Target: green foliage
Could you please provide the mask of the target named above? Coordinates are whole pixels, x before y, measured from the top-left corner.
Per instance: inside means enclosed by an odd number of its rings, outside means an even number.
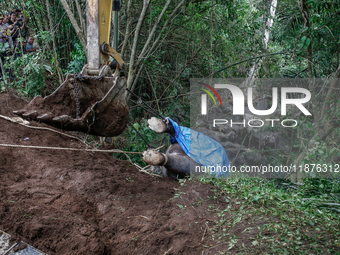
[[[326,144],[325,142],[318,139],[315,143],[313,147],[308,150],[302,164],[305,164],[304,173],[308,176],[313,178],[317,177],[324,176],[335,178],[340,178],[340,165],[338,160],[340,155],[338,146],[334,146],[333,144]]]
[[[147,149],[147,146],[143,140],[132,127],[129,126],[128,130],[121,135],[125,139],[121,139],[116,146],[123,151],[142,152]],[[134,128],[143,136],[145,140],[149,143],[156,138],[155,132],[150,129],[146,120],[144,119],[139,123],[133,123]],[[146,166],[145,162],[141,159],[141,155],[135,154],[128,154],[131,160],[141,166]],[[119,159],[127,160],[128,158],[124,154],[118,153],[113,156]]]
[[[45,56],[42,52],[38,52],[27,54],[23,54],[20,48],[15,48],[15,54],[11,56],[5,57],[5,62],[3,63],[5,72],[5,79],[1,80],[1,85],[2,89],[9,87],[13,87],[19,92],[27,96],[33,97],[37,95],[41,95],[42,90],[45,84],[45,74],[47,70],[51,73],[51,67],[46,64],[46,60]],[[9,79],[14,80],[9,84]]]
[[[38,31],[34,37],[35,38],[37,39],[38,43],[39,43],[45,46],[47,44],[51,42],[52,42],[52,38],[51,31]]]
[[[190,116],[190,103],[189,98],[188,96],[184,96],[179,98],[175,98],[169,103],[168,108],[164,109],[163,116],[169,117],[175,121],[180,125],[183,126],[190,127],[190,119],[187,117]]]
[[[279,179],[268,180],[256,178],[239,178],[219,179],[207,178],[200,181],[216,186],[214,195],[229,205],[223,210],[216,210],[219,220],[216,221],[215,230],[218,239],[230,245],[234,255],[237,248],[237,254],[253,254],[254,249],[262,249],[272,254],[317,254],[322,250],[326,250],[330,254],[335,254],[338,248],[340,232],[338,226],[340,218],[340,184],[339,180],[319,179],[307,179],[301,184]],[[247,231],[253,245],[234,247],[233,240],[237,239]],[[237,232],[233,235],[234,231],[241,228],[245,230],[241,233]],[[233,209],[237,205],[237,210]]]
[[[8,65],[14,71],[14,75],[17,79],[12,83],[16,88],[25,94],[31,96],[41,95],[44,84],[45,79],[44,75],[46,70],[51,68],[46,65],[42,64],[44,57],[41,53],[34,53],[32,54],[27,54],[17,58]]]
[[[86,63],[86,55],[80,43],[74,43],[74,48],[72,52],[70,53],[71,59],[71,60],[68,65],[66,73],[80,73],[81,70]]]

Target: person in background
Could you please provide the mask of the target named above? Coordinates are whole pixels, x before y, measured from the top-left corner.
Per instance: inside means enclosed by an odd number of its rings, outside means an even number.
[[[25,49],[27,53],[34,52],[36,52],[37,49],[33,47],[34,39],[32,36],[29,36],[28,39],[26,46],[26,49]]]
[[[7,42],[8,42],[11,48],[11,51],[13,51],[14,44],[11,36],[8,35],[8,27],[5,23],[4,25],[4,15],[0,14],[0,42],[4,44]]]
[[[25,39],[28,39],[28,35],[29,37],[27,22],[28,24],[28,17],[25,16],[23,10],[18,9],[17,8],[15,12],[17,16],[17,19],[20,23],[20,36]]]
[[[12,25],[18,21],[16,21],[17,15],[16,17],[16,12],[11,12],[9,15],[9,19],[8,24],[11,25]]]
[[[4,17],[1,13],[0,16],[0,43],[5,44],[6,42],[7,34],[7,30],[3,30],[2,27],[3,19]]]
[[[4,15],[3,23],[1,23],[5,26],[3,27],[7,27],[7,36],[8,36],[12,39],[10,39],[13,43],[14,46],[14,41],[11,35],[11,30],[12,30],[14,26],[9,24],[10,18],[11,18],[10,15]]]
[[[13,41],[15,41],[19,36],[20,31],[19,29],[19,25],[16,14],[15,12],[11,12],[10,15],[10,20],[8,22],[10,34],[12,37]]]
[[[24,54],[28,53],[26,51],[27,44],[27,40],[25,39],[24,39],[22,41],[22,46],[23,54]]]
[[[22,17],[24,22],[27,24],[29,20],[28,17],[25,16],[24,11],[19,9],[15,9],[15,11],[14,11],[17,15],[18,18],[21,18]]]
[[[26,39],[27,31],[26,23],[23,17],[19,18],[18,18],[15,12],[11,12],[10,15],[10,19],[8,23],[9,25],[9,30],[11,35],[14,42],[17,41],[18,38],[22,38]]]
[[[4,15],[3,24],[3,25],[7,27],[8,30],[9,24],[8,23],[10,19],[10,16],[8,15]]]

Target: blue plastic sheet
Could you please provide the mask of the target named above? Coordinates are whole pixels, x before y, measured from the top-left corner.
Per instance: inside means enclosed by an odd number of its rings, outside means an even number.
[[[180,126],[175,122],[169,118],[168,119],[172,124],[175,130],[175,138],[179,144],[186,154],[196,162],[206,167],[208,167],[215,171],[210,171],[211,175],[215,175],[215,177],[228,176],[229,174],[229,161],[226,153],[224,149],[220,143],[204,134],[191,129],[186,127]],[[171,142],[174,143],[174,139],[171,139]]]

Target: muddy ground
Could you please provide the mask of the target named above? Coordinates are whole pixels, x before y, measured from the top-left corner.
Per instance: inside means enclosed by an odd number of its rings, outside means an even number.
[[[221,246],[215,247],[216,242],[212,237],[213,233],[212,229],[217,219],[217,214],[208,209],[213,203],[221,209],[227,206],[227,202],[212,200],[212,187],[198,182],[186,182],[184,186],[172,179],[155,177],[139,171],[127,161],[115,160],[110,153],[22,148],[12,148],[0,146],[0,229],[12,235],[14,239],[21,240],[49,254],[214,254],[218,253]],[[28,145],[70,148],[86,148],[85,144],[77,140],[49,131],[32,129],[0,118],[0,144]],[[25,101],[12,94],[2,93],[0,97],[0,115],[13,116],[12,111],[19,109],[26,105]],[[48,126],[32,121],[31,126]]]

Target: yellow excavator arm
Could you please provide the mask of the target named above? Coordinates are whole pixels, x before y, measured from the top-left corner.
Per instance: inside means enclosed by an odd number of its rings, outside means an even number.
[[[112,10],[112,6],[113,0],[87,0],[87,40],[88,74],[97,75],[99,74],[99,71],[102,66],[107,64],[110,56],[111,56],[116,60],[119,65],[120,69],[122,68],[125,63],[120,56],[118,52],[109,45],[111,26]]]
[[[99,42],[101,46],[104,43],[108,43],[110,38],[111,25],[112,7],[112,0],[99,0]]]

